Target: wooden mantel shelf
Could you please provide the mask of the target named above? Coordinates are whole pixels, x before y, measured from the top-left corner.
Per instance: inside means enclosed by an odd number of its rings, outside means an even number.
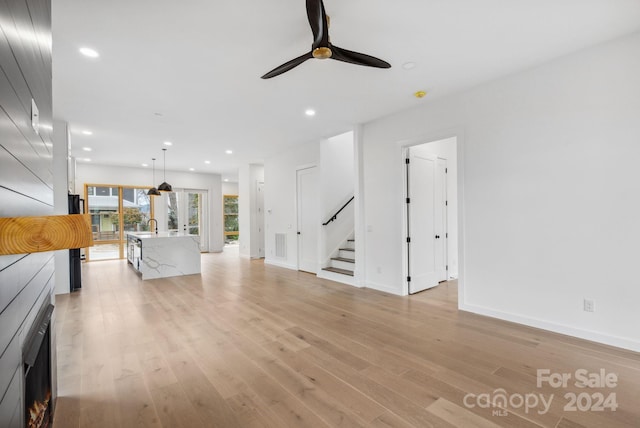
[[[24,254],[57,250],[89,247],[93,245],[90,216],[86,214],[74,214],[70,215],[30,217],[0,218],[0,255]]]

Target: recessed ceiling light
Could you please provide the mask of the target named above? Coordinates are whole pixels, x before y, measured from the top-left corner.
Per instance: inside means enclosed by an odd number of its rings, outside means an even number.
[[[229,179],[225,179],[222,181],[227,182],[229,181]]]
[[[211,161],[207,160],[205,160],[204,163],[207,164],[211,164]]]
[[[86,162],[91,162],[91,159],[89,158],[84,158],[83,160]]]
[[[189,171],[195,171],[195,168],[189,168]]]
[[[80,53],[87,57],[91,58],[95,58],[99,57],[99,53],[93,49],[87,47],[83,47],[79,49]]]
[[[92,150],[92,148],[88,147],[83,147],[83,150],[89,152],[93,151]]]
[[[308,109],[305,111],[305,115],[309,116],[311,117],[316,115],[316,111],[312,109]]]
[[[146,167],[148,167],[148,164],[146,163],[142,163],[141,166]]]
[[[93,135],[93,132],[88,130],[84,130],[83,129],[82,134],[87,135]]]
[[[407,62],[402,65],[403,69],[408,70],[412,69],[416,67],[416,63],[414,62]]]
[[[227,154],[231,154],[234,152],[231,150],[226,150],[225,153]]]
[[[165,141],[163,144],[166,146],[172,146],[173,143],[169,141]]]

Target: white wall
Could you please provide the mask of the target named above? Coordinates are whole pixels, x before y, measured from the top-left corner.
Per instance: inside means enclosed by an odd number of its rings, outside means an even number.
[[[320,153],[320,143],[312,142],[294,148],[266,160],[264,165],[265,181],[265,225],[266,233],[265,240],[266,246],[265,263],[272,264],[297,270],[296,197],[296,170],[304,166],[319,165]],[[283,233],[287,235],[287,258],[275,258],[275,233]]]
[[[461,247],[460,272],[460,308],[640,351],[640,335],[637,303],[640,299],[640,287],[635,274],[640,238],[640,170],[637,166],[640,150],[640,33],[598,46],[448,98],[431,101],[427,97],[424,106],[366,124],[362,129],[366,223],[371,229],[366,234],[366,285],[400,294],[404,291],[402,259],[403,166],[401,156],[402,146],[454,136],[458,136]],[[583,312],[583,298],[595,299],[596,312]]]
[[[447,244],[447,263],[449,267],[448,274],[450,278],[458,278],[458,207],[457,176],[458,172],[457,161],[457,145],[456,138],[449,138],[447,139],[430,142],[420,145],[420,149],[422,153],[429,153],[447,160],[447,203],[447,231],[448,235]]]
[[[238,187],[238,183],[224,182],[223,180],[222,185],[222,194],[225,195],[238,195],[239,190]]]
[[[354,136],[352,131],[320,142],[320,172],[319,176],[320,198],[320,216],[323,224],[354,195],[355,176],[354,163]],[[354,233],[354,208],[355,204],[351,202],[338,216],[336,220],[321,228],[320,261],[321,266],[327,266],[330,258],[344,240]]]
[[[69,143],[70,135],[67,122],[54,121],[53,140],[53,177],[54,199],[54,215],[64,215],[69,214],[68,209],[68,171]],[[54,294],[66,294],[70,293],[70,269],[69,250],[59,250],[54,252],[55,274],[55,283]]]
[[[174,189],[188,189],[207,190],[208,195],[209,221],[208,225],[209,235],[209,252],[221,252],[224,244],[223,236],[222,213],[220,203],[222,196],[221,176],[217,174],[190,173],[173,171],[167,171],[167,182],[171,184]],[[102,184],[125,185],[145,187],[160,184],[152,182],[152,170],[148,168],[134,168],[115,166],[96,165],[78,162],[76,170],[76,193],[84,196],[84,187],[85,183],[94,184]],[[167,230],[166,211],[167,204],[165,195],[160,197],[154,197],[155,216],[158,220],[158,230]],[[160,181],[159,176],[156,170],[156,180]]]
[[[264,181],[264,166],[257,164],[248,164],[239,168],[238,196],[239,212],[239,250],[240,256],[248,258],[259,258],[260,240],[259,234],[265,231],[258,231],[257,214],[257,184]]]

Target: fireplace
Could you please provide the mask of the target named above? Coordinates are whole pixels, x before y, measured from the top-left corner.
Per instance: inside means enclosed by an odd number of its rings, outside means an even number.
[[[23,352],[24,370],[24,428],[49,428],[52,424],[52,389],[51,366],[51,333],[50,322],[54,307],[49,303],[40,312],[27,338]]]

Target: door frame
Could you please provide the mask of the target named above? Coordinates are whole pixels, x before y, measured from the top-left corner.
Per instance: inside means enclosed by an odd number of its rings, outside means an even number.
[[[294,213],[295,217],[295,228],[294,232],[295,242],[296,270],[300,271],[300,239],[298,233],[300,229],[299,219],[298,176],[299,171],[312,168],[317,168],[315,173],[319,173],[319,166],[315,163],[306,164],[300,165],[295,168],[295,173],[294,177],[295,187]],[[320,229],[318,225],[318,238],[316,242],[317,250],[316,254],[320,254],[319,243]],[[317,262],[317,269],[321,265]]]
[[[183,188],[173,189],[172,193],[180,193],[185,196],[190,193],[196,193],[201,195],[200,202],[200,244],[201,252],[209,252],[209,225],[208,220],[210,216],[209,193],[207,189]],[[187,216],[187,219],[182,218],[188,222],[188,198],[185,197],[178,205],[177,209],[178,219],[178,232],[185,232],[183,224],[179,221],[181,216]]]
[[[451,129],[445,131],[424,135],[420,137],[397,142],[398,170],[399,181],[402,191],[399,193],[397,203],[402,205],[402,222],[398,236],[401,243],[402,253],[402,278],[400,278],[402,285],[402,295],[409,296],[408,267],[409,256],[406,243],[407,219],[407,209],[406,198],[407,180],[405,164],[408,148],[451,138],[456,138],[457,158],[457,195],[458,223],[457,227],[458,237],[458,307],[465,306],[465,268],[466,264],[465,227],[465,220],[466,212],[464,202],[464,174],[465,146],[464,131],[460,129]]]
[[[264,188],[265,184],[264,181],[256,181],[256,209],[257,213],[256,218],[256,228],[258,232],[258,258],[264,259],[266,255],[266,251],[265,247],[266,243],[266,238],[264,208]]]
[[[106,184],[84,183],[84,204],[83,208],[85,214],[90,214],[90,208],[88,188],[92,187],[97,188],[97,187],[118,188],[118,207],[117,212],[119,215],[118,227],[119,227],[118,239],[102,240],[94,242],[94,245],[102,245],[111,244],[119,246],[119,257],[116,259],[104,259],[105,260],[111,260],[126,259],[127,233],[124,229],[124,217],[123,212],[124,205],[123,201],[124,195],[124,189],[133,189],[150,190],[149,186],[142,186],[115,184]],[[149,216],[157,221],[155,214],[155,198],[149,195],[150,207]],[[89,248],[83,248],[85,256],[84,260],[88,262],[90,261],[102,261],[102,259],[91,260]]]
[[[423,280],[420,290],[412,291],[412,285],[416,284],[419,274],[415,267],[415,257],[412,257],[416,249],[417,242],[426,238],[422,236],[418,236],[411,226],[415,226],[416,210],[429,217],[428,211],[421,211],[416,209],[418,194],[426,194],[422,189],[411,191],[419,184],[425,184],[424,180],[418,183],[410,182],[410,177],[417,178],[412,173],[417,166],[418,158],[429,160],[433,166],[433,173],[428,181],[434,180],[431,184],[432,193],[426,192],[432,196],[431,217],[420,221],[431,221],[432,228],[431,233],[435,234],[439,232],[443,234],[442,239],[442,255],[447,263],[448,256],[447,251],[447,238],[446,205],[443,200],[437,201],[438,191],[442,192],[442,188],[438,189],[438,185],[444,184],[444,195],[446,201],[446,171],[442,171],[442,182],[437,181],[440,173],[440,161],[444,161],[446,166],[446,160],[434,154],[411,153],[412,149],[426,145],[427,143],[405,148],[406,161],[405,165],[406,171],[406,184],[405,188],[406,206],[406,236],[412,238],[406,240],[407,262],[407,282],[409,294],[415,294],[437,286],[441,281],[439,276],[440,270],[437,261],[437,237],[432,241],[427,237],[428,242],[425,248],[436,253],[426,253],[427,257],[432,256],[433,268],[431,275],[432,281],[426,281],[433,285],[425,285]],[[444,215],[441,211],[443,231],[439,231],[436,223],[437,211],[444,208]],[[425,164],[420,168],[428,168]],[[445,268],[445,279],[447,274]],[[423,200],[427,202],[428,198]]]

